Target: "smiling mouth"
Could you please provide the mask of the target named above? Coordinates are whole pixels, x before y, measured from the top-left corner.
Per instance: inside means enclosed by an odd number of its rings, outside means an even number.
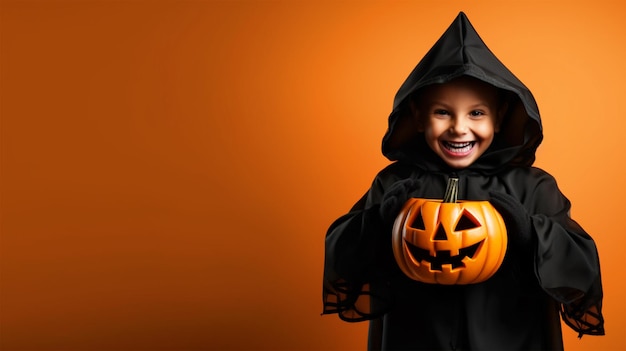
[[[430,263],[430,269],[434,271],[442,271],[442,265],[447,264],[451,265],[451,269],[466,267],[462,260],[467,257],[470,258],[474,258],[484,240],[481,240],[480,242],[465,248],[460,249],[458,255],[452,256],[449,250],[444,250],[436,251],[435,256],[431,256],[429,250],[420,248],[410,243],[405,241],[410,252],[414,259],[419,262],[425,261]]]
[[[476,143],[476,141],[463,142],[455,142],[443,141],[442,143],[443,147],[447,149],[449,152],[457,154],[463,154],[467,153],[473,148]]]

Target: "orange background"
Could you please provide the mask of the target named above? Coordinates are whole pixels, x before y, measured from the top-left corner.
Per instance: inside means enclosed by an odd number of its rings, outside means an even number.
[[[595,237],[601,256],[605,294],[606,337],[577,337],[573,330],[563,329],[567,350],[626,350],[623,222],[626,107],[624,103],[626,14],[622,1],[316,1],[1,1],[1,201],[2,205],[0,339],[2,350],[154,350],[159,349],[254,350],[364,350],[366,343],[366,324],[347,324],[332,316],[320,316],[324,231],[365,192],[377,171],[388,163],[380,154],[380,143],[396,89],[462,9],[491,49],[534,92],[544,119],[545,140],[538,152],[537,165],[552,173],[574,205],[573,216]]]

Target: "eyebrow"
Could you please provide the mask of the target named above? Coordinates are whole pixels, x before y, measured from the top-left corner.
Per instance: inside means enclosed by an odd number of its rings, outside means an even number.
[[[433,101],[425,105],[432,107],[438,105],[447,108],[451,108],[449,104],[439,101]],[[470,109],[481,108],[479,107],[487,108],[491,108],[489,104],[484,102],[480,102],[469,106]]]

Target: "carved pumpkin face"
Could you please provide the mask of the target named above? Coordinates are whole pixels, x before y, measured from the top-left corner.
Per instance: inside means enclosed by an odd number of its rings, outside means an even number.
[[[393,252],[399,267],[409,278],[427,283],[450,285],[455,284],[470,284],[484,281],[492,276],[498,269],[503,261],[507,245],[506,227],[501,216],[488,201],[472,201],[450,202],[435,200],[412,198],[407,201],[395,222],[392,237]]]

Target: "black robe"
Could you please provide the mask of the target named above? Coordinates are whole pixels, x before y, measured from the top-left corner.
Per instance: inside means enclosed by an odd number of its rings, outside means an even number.
[[[420,62],[399,89],[382,144],[383,154],[393,162],[376,176],[371,187],[347,214],[336,220],[329,228],[326,238],[323,296],[325,314],[336,313],[345,321],[370,321],[368,348],[389,350],[563,350],[560,319],[580,334],[603,335],[602,289],[598,254],[594,241],[570,216],[570,202],[560,191],[554,178],[543,170],[532,166],[536,150],[542,139],[542,127],[538,107],[529,89],[509,71],[485,45],[464,14],[460,13],[453,23]],[[391,249],[391,226],[383,223],[379,214],[379,206],[387,188],[401,179],[415,178],[421,186],[409,195],[421,198],[442,198],[447,180],[453,174],[459,178],[459,199],[488,201],[490,191],[504,192],[516,198],[531,216],[531,246],[520,248],[515,246],[515,240],[510,240],[503,264],[494,276],[482,283],[463,285],[442,285],[421,283],[410,279],[403,274],[396,263]],[[410,114],[409,100],[420,94],[420,89],[429,85],[446,82],[463,75],[474,77],[497,87],[509,101],[508,109],[489,149],[469,167],[461,170],[450,168],[430,150]]]

